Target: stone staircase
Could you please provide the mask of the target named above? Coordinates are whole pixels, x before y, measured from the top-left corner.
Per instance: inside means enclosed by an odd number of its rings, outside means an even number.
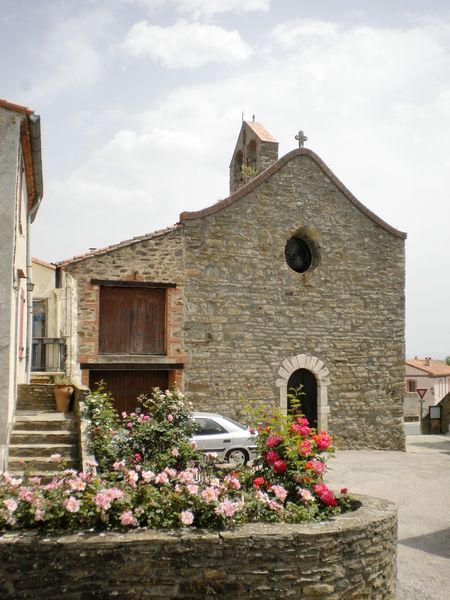
[[[72,412],[66,413],[59,413],[55,411],[55,401],[53,395],[53,386],[43,384],[19,385],[17,405],[14,424],[10,439],[9,451],[8,470],[11,474],[22,474],[25,468],[29,468],[32,475],[38,475],[49,480],[62,467],[50,457],[55,454],[60,454],[63,458],[65,468],[73,468],[79,470],[80,464],[78,445],[77,422]]]

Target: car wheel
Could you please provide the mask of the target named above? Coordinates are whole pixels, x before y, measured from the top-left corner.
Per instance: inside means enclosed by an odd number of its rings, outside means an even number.
[[[247,451],[243,449],[233,449],[228,452],[225,457],[226,461],[232,463],[239,465],[246,465],[249,459],[249,455]]]

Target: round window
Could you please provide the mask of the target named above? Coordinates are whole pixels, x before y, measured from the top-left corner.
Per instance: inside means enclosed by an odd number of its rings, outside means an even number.
[[[305,273],[311,266],[313,258],[312,252],[309,245],[304,239],[297,237],[293,237],[286,242],[285,251],[284,251],[286,262],[290,268],[299,273]]]

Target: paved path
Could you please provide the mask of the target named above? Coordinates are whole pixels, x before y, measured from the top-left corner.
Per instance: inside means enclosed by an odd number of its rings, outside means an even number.
[[[350,492],[367,494],[393,501],[398,506],[399,532],[398,557],[398,591],[397,600],[450,600],[450,435],[407,436],[407,452],[365,451],[340,451],[328,461],[327,481],[332,488],[348,487]]]

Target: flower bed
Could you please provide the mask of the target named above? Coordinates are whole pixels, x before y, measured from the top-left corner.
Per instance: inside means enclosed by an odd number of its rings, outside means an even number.
[[[153,528],[195,527],[225,529],[251,522],[276,522],[295,523],[325,520],[351,508],[351,498],[344,487],[337,495],[322,482],[326,469],[325,458],[331,451],[331,437],[325,432],[315,432],[303,416],[289,417],[276,413],[261,423],[261,416],[254,417],[260,423],[256,439],[259,456],[252,467],[229,473],[223,473],[212,465],[203,465],[190,440],[194,427],[189,408],[180,392],[156,390],[151,397],[141,399],[145,413],[117,416],[107,395],[101,390],[91,394],[87,400],[87,413],[91,423],[92,449],[96,457],[89,470],[81,473],[61,467],[61,473],[49,483],[43,485],[39,478],[26,474],[24,478],[15,478],[7,473],[0,474],[0,527],[5,529],[22,528],[62,530],[148,527]],[[61,461],[57,454],[53,460]]]

